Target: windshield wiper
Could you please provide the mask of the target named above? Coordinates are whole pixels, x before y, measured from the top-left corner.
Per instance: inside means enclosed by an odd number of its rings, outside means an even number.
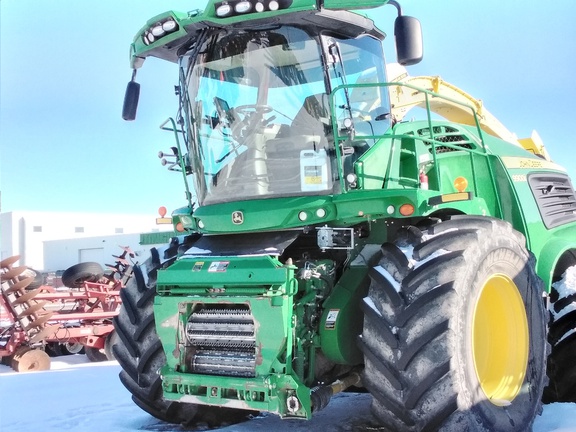
[[[350,120],[353,118],[350,99],[349,91],[347,85],[346,73],[344,63],[338,43],[334,39],[329,47],[329,54],[336,60],[332,63],[335,75],[339,78],[343,86],[346,104],[339,106],[339,108],[346,109],[348,112]],[[340,71],[337,70],[336,64],[340,64]],[[353,130],[353,123],[350,129]]]

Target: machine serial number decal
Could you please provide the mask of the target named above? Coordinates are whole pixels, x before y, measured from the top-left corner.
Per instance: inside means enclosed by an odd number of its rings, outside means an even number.
[[[208,272],[226,272],[229,264],[229,261],[219,261],[217,262],[212,262],[209,267]]]
[[[201,271],[204,265],[204,262],[196,262],[193,267],[192,270],[193,272],[197,272]]]
[[[331,330],[335,328],[335,324],[340,310],[334,309],[330,309],[326,317],[325,328]]]
[[[514,174],[516,175],[512,175],[512,180],[515,182],[526,182],[527,180],[527,179],[526,175],[520,174]]]

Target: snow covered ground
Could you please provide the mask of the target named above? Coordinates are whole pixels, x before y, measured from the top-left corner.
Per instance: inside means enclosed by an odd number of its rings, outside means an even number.
[[[44,372],[16,373],[6,366],[0,365],[0,431],[21,432],[35,431],[52,432],[62,431],[99,432],[158,431],[162,432],[181,431],[185,429],[158,421],[141,410],[132,403],[130,396],[118,379],[119,365],[115,362],[89,363],[84,355],[71,355],[52,359],[52,370]],[[219,428],[220,432],[306,432],[311,430],[325,432],[357,432],[378,430],[371,427],[369,410],[370,396],[365,394],[350,394],[344,393],[335,397],[327,408],[318,413],[311,422],[281,420],[273,415],[260,415],[245,423]],[[552,404],[544,407],[543,415],[536,420],[534,432],[576,432],[576,404]],[[206,426],[194,430],[209,430]]]

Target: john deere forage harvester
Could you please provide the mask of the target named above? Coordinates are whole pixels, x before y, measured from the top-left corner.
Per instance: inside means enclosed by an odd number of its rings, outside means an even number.
[[[114,352],[123,369],[120,376],[139,407],[159,418],[175,424],[239,419],[253,411],[269,411],[285,418],[308,419],[327,405],[332,395],[347,388],[368,390],[373,396],[372,410],[383,430],[526,431],[538,413],[546,383],[548,302],[553,299],[547,400],[574,400],[576,361],[569,356],[575,341],[572,289],[576,262],[576,196],[566,171],[552,162],[537,135],[519,141],[472,97],[437,77],[411,77],[397,64],[386,67],[381,43],[385,36],[370,19],[348,10],[391,5],[398,9],[394,30],[399,65],[408,66],[422,59],[420,22],[403,14],[397,2],[382,0],[210,0],[203,11],[165,13],[152,18],[137,34],[131,46],[132,79],[127,88],[123,118],[135,119],[139,88],[134,76],[149,55],[179,64],[178,116],[162,125],[176,137],[169,168],[182,172],[188,203],[172,215],[175,229],[182,233],[163,249],[155,249],[122,293],[123,308],[114,325],[120,338]]]

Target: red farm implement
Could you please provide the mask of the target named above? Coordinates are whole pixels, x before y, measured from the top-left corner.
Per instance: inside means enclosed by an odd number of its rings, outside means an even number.
[[[124,252],[116,257],[116,264],[105,273],[98,263],[81,263],[71,267],[63,273],[62,280],[65,287],[59,288],[44,286],[30,290],[34,277],[26,277],[26,266],[14,266],[19,259],[18,255],[0,261],[1,292],[0,299],[0,355],[5,363],[17,371],[45,370],[50,368],[50,358],[46,351],[56,354],[77,352],[83,349],[91,362],[113,359],[111,348],[115,338],[112,320],[118,313],[121,303],[120,292],[132,274],[132,266],[126,256],[134,257],[129,248],[123,248]]]

